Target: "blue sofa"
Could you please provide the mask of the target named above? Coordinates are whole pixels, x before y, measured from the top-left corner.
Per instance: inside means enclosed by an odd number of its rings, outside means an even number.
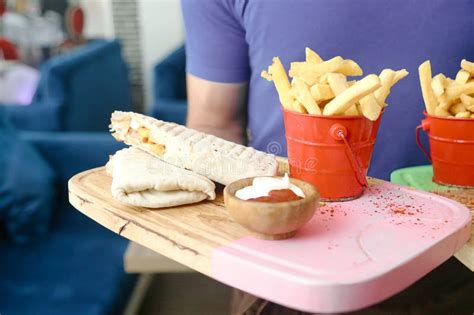
[[[114,110],[132,110],[128,76],[128,70],[121,53],[121,46],[118,41],[94,40],[65,54],[53,58],[47,61],[41,68],[40,82],[32,102],[29,106],[21,106],[4,104],[6,118],[18,129],[23,130],[62,131],[106,131],[110,118],[110,113]]]
[[[42,238],[32,242],[20,244],[4,239],[0,240],[0,313],[13,315],[44,314],[120,314],[134,285],[135,277],[125,274],[123,268],[123,255],[128,242],[124,239],[105,229],[70,206],[67,198],[67,180],[74,174],[86,169],[103,165],[110,155],[122,146],[111,139],[110,135],[103,133],[42,133],[34,132],[20,134],[22,140],[34,145],[50,166],[54,166],[55,179],[57,188],[56,203],[48,233]]]
[[[0,314],[26,315],[33,314],[120,314],[127,301],[136,280],[135,276],[125,274],[123,267],[123,256],[128,241],[105,229],[73,208],[68,201],[67,180],[78,172],[106,164],[108,156],[124,146],[112,138],[109,133],[95,131],[107,129],[111,111],[115,109],[131,110],[126,66],[121,57],[120,46],[117,42],[98,41],[47,62],[42,72],[51,75],[43,78],[32,106],[0,106],[0,220]],[[25,237],[22,229],[5,223],[13,218],[20,221],[37,209],[45,214],[33,218],[41,223],[48,221],[46,228],[35,228],[33,237]],[[5,134],[24,149],[11,152],[1,147],[9,145]],[[10,127],[2,127],[2,120],[9,121],[22,131],[15,131]],[[18,233],[18,237],[10,237],[12,232]]]
[[[154,69],[154,102],[151,111],[149,115],[162,120],[185,125],[186,121],[187,105],[186,82],[186,59],[184,46],[181,46],[156,65]]]

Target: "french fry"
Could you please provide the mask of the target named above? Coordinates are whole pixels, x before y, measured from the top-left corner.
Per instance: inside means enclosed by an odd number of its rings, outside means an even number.
[[[298,112],[317,115],[362,115],[373,121],[379,118],[388,95],[392,86],[409,74],[405,69],[396,71],[389,69],[382,71],[380,77],[372,74],[365,77],[360,80],[347,80],[347,76],[359,76],[363,74],[361,67],[353,60],[347,59],[337,56],[328,60],[323,60],[313,49],[305,48],[305,61],[291,63],[289,73],[290,81],[280,60],[275,56],[272,65],[268,66],[268,71],[263,71],[261,75],[268,80],[274,82],[283,107]],[[441,101],[444,106],[438,110],[442,114],[451,114],[447,111],[454,102],[460,102],[459,98],[448,102],[443,94]],[[430,73],[429,84],[431,84],[431,71]]]
[[[438,103],[432,90],[431,86],[431,82],[432,78],[430,61],[428,60],[422,63],[418,69],[419,71],[420,84],[424,101],[426,108],[428,114],[434,115]]]
[[[368,119],[372,121],[376,121],[380,115],[382,110],[382,108],[375,97],[373,93],[371,93],[364,97],[359,101],[360,106],[359,107],[363,115],[364,116]]]
[[[139,129],[137,131],[139,136],[140,142],[147,143],[149,139],[150,135],[150,130],[144,127],[139,127]]]
[[[435,112],[433,114],[429,114],[432,115],[440,117],[448,117],[452,115],[445,109],[439,106],[437,108],[436,106]]]
[[[474,74],[474,62],[470,62],[465,59],[464,58],[461,62],[461,68],[465,70],[471,74]]]
[[[293,89],[293,94],[298,101],[305,107],[306,111],[310,114],[321,115],[321,111],[316,101],[312,97],[308,87],[302,80],[297,77],[295,77],[292,82],[293,84],[292,91]]]
[[[290,71],[289,73],[291,77],[300,77],[306,84],[310,85],[317,83],[318,77],[326,73],[334,72],[340,67],[344,60],[339,56],[333,58],[318,64],[305,62],[295,62],[291,63]]]
[[[452,99],[448,100],[444,92],[443,94],[439,96],[435,95],[436,99],[437,99],[438,105],[436,106],[443,106],[443,108],[448,109],[449,109],[450,106],[454,104],[456,100],[454,99]]]
[[[328,103],[332,100],[330,99],[331,100],[326,100],[322,101],[319,103],[318,104],[321,110],[325,109],[324,108],[327,104]]]
[[[471,97],[467,95],[463,94],[460,95],[460,100],[469,111],[474,112],[474,97]]]
[[[471,114],[470,112],[466,111],[462,112],[460,112],[455,115],[456,118],[470,118]]]
[[[389,93],[396,74],[394,70],[390,69],[384,69],[380,74],[379,78],[380,76],[381,87],[376,91],[375,91],[374,95],[380,105],[383,106],[385,105],[385,101]]]
[[[392,86],[398,83],[399,81],[407,76],[408,76],[409,72],[405,69],[403,69],[396,71],[396,73],[394,79],[392,83]]]
[[[308,63],[305,62],[300,64],[296,63],[296,68],[293,70],[297,73],[302,72],[313,72],[317,74],[317,75],[321,75],[326,73],[335,72],[341,65],[344,61],[343,57],[337,56],[325,61],[318,64]],[[293,64],[292,62],[290,72],[293,68]]]
[[[304,106],[297,100],[294,100],[293,105],[292,103],[292,107],[294,111],[306,114],[308,113]]]
[[[267,70],[262,70],[261,73],[261,77],[268,81],[271,81],[269,82],[273,81],[272,77],[268,72]]]
[[[347,109],[344,113],[345,116],[355,116],[359,115],[359,114],[356,104],[353,105]]]
[[[406,69],[400,69],[402,70],[395,71],[395,76],[394,74],[393,80],[390,85],[387,96],[384,98],[380,105],[384,107],[387,106],[386,102],[386,98],[387,98],[389,93],[390,93],[391,87],[398,83],[401,79],[405,78],[409,73]],[[382,99],[379,100],[382,101]]]
[[[305,52],[306,60],[307,62],[316,63],[316,64],[321,63],[324,61],[316,52],[311,49],[307,47],[306,46]]]
[[[349,87],[353,85],[358,81],[354,80],[349,80],[351,81],[347,81],[347,83]]]
[[[323,115],[328,115],[343,114],[346,110],[357,102],[362,98],[378,89],[381,85],[379,77],[373,74],[372,74],[365,77],[353,85],[342,92],[326,105],[323,111]]]
[[[335,71],[342,74],[343,74],[347,76],[359,76],[363,75],[363,71],[359,65],[354,61],[349,59],[345,60],[344,60],[340,67]]]
[[[327,76],[327,80],[330,87],[335,96],[339,95],[340,94],[349,87],[346,77],[342,74],[336,73],[328,73]]]
[[[291,86],[288,77],[282,64],[278,57],[273,57],[273,64],[268,67],[268,71],[262,71],[261,76],[269,81],[273,81],[279,96],[280,101],[283,107],[288,110],[292,109],[293,98],[290,93]]]
[[[445,76],[442,74],[438,74],[433,78],[431,83],[431,87],[435,96],[440,96],[444,94],[445,82]]]
[[[471,76],[471,74],[467,71],[463,69],[460,69],[457,74],[455,79],[456,83],[463,84],[467,83],[469,79]]]
[[[328,73],[322,75],[317,79],[319,80],[317,80],[319,84],[328,84],[328,79],[327,81],[328,75]]]
[[[314,84],[310,89],[311,94],[312,96],[317,102],[330,99],[335,97],[333,96],[335,96],[329,85],[325,84]]]
[[[445,81],[446,87],[455,83],[455,80],[452,79],[448,77],[446,77]]]
[[[470,82],[465,84],[459,84],[455,82],[446,87],[445,92],[446,97],[447,101],[453,101],[456,99],[460,98],[461,93],[462,94],[469,94],[474,93],[474,82]]]
[[[451,106],[449,110],[453,115],[455,115],[461,112],[465,112],[466,110],[466,106],[462,103],[458,103],[456,104]]]
[[[304,71],[292,77],[298,77],[302,80],[309,86],[311,86],[317,83],[318,83],[319,78],[319,74],[309,71]],[[293,72],[290,72],[290,77],[292,73]]]
[[[449,109],[452,104],[447,102],[443,102],[445,101],[441,102],[440,102],[437,107],[441,107],[443,109],[447,111],[448,109],[449,111]]]
[[[450,83],[448,79],[448,77],[447,77],[442,73],[440,73],[433,77],[434,78],[438,78],[440,79],[442,84],[443,84],[443,87],[445,87]],[[450,79],[451,82],[454,82],[454,80]]]

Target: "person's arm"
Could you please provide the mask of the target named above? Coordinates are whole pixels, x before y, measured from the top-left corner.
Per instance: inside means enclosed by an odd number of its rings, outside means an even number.
[[[191,128],[211,134],[236,143],[243,143],[245,139],[245,109],[247,98],[247,83],[219,83],[205,80],[189,74],[187,76],[188,103],[187,126]]]
[[[245,33],[235,3],[231,0],[182,0],[182,7],[186,33],[186,59],[188,103],[187,125],[192,128],[218,136],[227,140],[242,143],[245,139],[245,111],[247,99],[247,85],[250,75],[250,69],[248,55],[248,46],[245,39]]]

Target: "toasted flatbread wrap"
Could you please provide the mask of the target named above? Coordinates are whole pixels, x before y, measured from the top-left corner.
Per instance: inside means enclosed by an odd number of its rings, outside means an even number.
[[[129,145],[135,146],[171,164],[197,173],[219,183],[226,185],[238,179],[255,176],[271,176],[277,174],[278,164],[274,156],[269,154],[210,135],[177,124],[161,121],[138,113],[117,111],[112,114],[110,127],[113,135],[118,141],[122,141]]]
[[[205,177],[169,164],[137,148],[133,148],[122,149],[112,156],[106,167],[107,172],[112,176],[112,180],[111,191],[114,198],[120,202],[129,205],[153,208],[161,208],[193,203],[208,199],[215,199],[215,184]]]

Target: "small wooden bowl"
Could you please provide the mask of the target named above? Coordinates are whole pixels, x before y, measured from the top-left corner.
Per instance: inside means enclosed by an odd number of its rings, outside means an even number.
[[[296,201],[280,202],[273,203],[265,202],[241,200],[235,196],[235,193],[242,188],[252,185],[253,178],[245,178],[234,182],[225,187],[224,192],[224,201],[227,209],[234,220],[252,232],[258,238],[270,240],[279,240],[293,237],[299,229],[311,219],[319,205],[319,193],[314,186],[301,180],[291,178],[290,181],[304,191],[305,198]],[[278,176],[273,176],[276,178],[283,178]]]

